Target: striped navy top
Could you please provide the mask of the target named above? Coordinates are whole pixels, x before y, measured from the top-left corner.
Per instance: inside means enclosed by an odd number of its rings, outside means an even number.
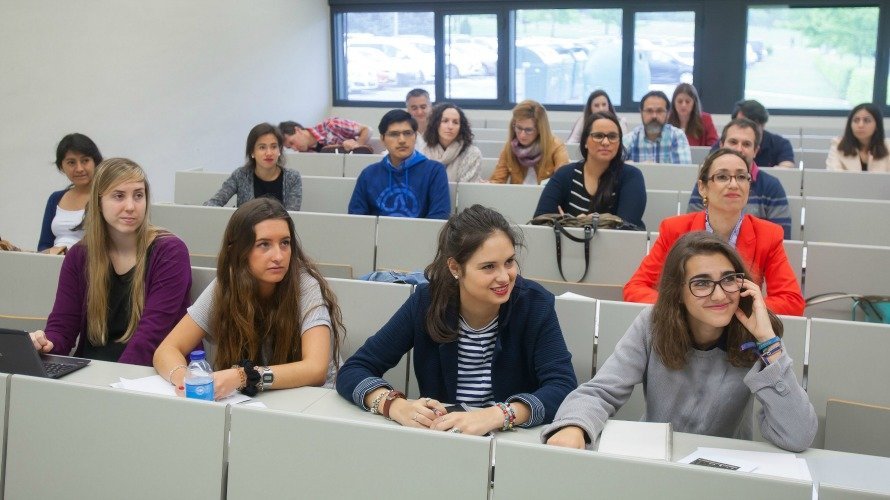
[[[580,215],[596,212],[612,212],[611,207],[596,207],[593,205],[592,198],[587,191],[584,185],[584,175],[582,169],[576,167],[571,178],[572,182],[568,202],[568,207],[562,207],[566,213],[576,217]],[[615,195],[613,192],[613,200]]]
[[[495,346],[498,327],[498,318],[496,317],[487,325],[478,330],[470,327],[461,316],[459,320],[458,359],[457,387],[456,396],[457,401],[472,406],[485,406],[494,404],[491,380],[491,365]]]

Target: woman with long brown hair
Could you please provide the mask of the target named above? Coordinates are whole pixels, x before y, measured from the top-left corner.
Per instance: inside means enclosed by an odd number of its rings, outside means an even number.
[[[637,383],[645,386],[646,411],[642,420],[652,422],[670,422],[674,431],[747,439],[753,435],[752,396],[763,405],[757,415],[760,431],[766,440],[784,449],[799,452],[809,447],[817,431],[818,423],[813,407],[794,375],[791,358],[781,338],[783,327],[781,321],[768,309],[758,286],[752,281],[740,256],[730,245],[718,237],[704,232],[693,232],[685,235],[676,242],[665,261],[657,302],[640,313],[593,379],[582,385],[566,398],[552,424],[543,430],[542,436],[548,444],[582,449],[596,439],[606,423],[628,399]]]
[[[697,91],[693,85],[688,83],[681,83],[674,90],[667,123],[684,131],[690,146],[711,146],[717,142],[719,138],[711,115],[701,110],[701,101]]]
[[[149,184],[141,167],[131,160],[120,158],[104,160],[96,169],[84,222],[85,232],[83,239],[70,248],[63,263],[54,306],[45,329],[32,332],[32,339],[38,351],[69,355],[76,346],[75,354],[89,358],[150,366],[155,349],[184,313],[189,301],[191,271],[187,247],[179,238],[151,224],[149,218]]]
[[[422,284],[383,328],[372,337],[343,365],[337,380],[337,389],[341,396],[364,409],[393,420],[404,426],[478,435],[515,426],[530,427],[551,421],[560,402],[576,385],[576,378],[554,308],[554,296],[539,285],[519,276],[515,253],[520,236],[498,212],[477,204],[450,218],[440,232],[436,257],[424,271],[429,284]],[[410,400],[381,377],[411,349],[413,366],[422,398]],[[443,402],[485,407],[479,411],[447,413]]]
[[[508,133],[508,139],[501,153],[494,171],[489,180],[494,183],[527,184],[536,185],[547,179],[560,167],[570,162],[565,145],[552,134],[546,109],[538,101],[526,100],[519,103],[514,107]]]
[[[341,314],[334,295],[317,269],[300,247],[292,220],[283,206],[275,199],[264,197],[243,203],[232,215],[224,234],[218,260],[216,279],[208,286],[156,351],[153,364],[158,373],[182,392],[187,363],[185,356],[203,340],[208,341],[214,374],[214,399],[221,399],[238,389],[250,396],[261,390],[291,388],[303,386],[332,386],[343,328]]]

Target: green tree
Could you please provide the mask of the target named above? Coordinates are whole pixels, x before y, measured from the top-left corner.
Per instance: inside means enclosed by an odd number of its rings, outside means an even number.
[[[872,7],[860,7],[856,8],[819,8],[793,9],[787,27],[798,31],[804,35],[809,46],[833,49],[843,53],[861,57],[873,57],[875,52],[878,15],[878,8]]]

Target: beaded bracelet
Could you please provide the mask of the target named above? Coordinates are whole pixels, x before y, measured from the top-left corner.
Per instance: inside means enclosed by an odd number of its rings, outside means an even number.
[[[172,378],[176,371],[180,369],[184,369],[188,367],[185,365],[179,365],[171,369],[171,370],[168,375],[168,380],[171,384],[172,385],[177,385],[173,383]]]
[[[512,407],[508,404],[504,403],[495,403],[500,408],[504,415],[504,423],[501,430],[506,431],[513,430],[514,426],[515,416],[515,412]]]
[[[240,379],[239,385],[236,388],[236,390],[241,390],[245,388],[247,384],[247,376],[244,369],[240,365],[236,364],[231,367],[231,368],[236,370],[239,375]]]
[[[757,347],[759,351],[763,352],[767,350],[771,346],[776,343],[781,341],[781,337],[775,336],[763,342],[757,342]]]

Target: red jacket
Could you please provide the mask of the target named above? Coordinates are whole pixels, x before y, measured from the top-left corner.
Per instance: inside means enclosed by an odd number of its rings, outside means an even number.
[[[783,244],[784,233],[780,225],[745,214],[742,222],[737,241],[736,249],[748,267],[753,280],[762,285],[766,281],[765,303],[772,312],[778,314],[803,316],[805,304],[799,284],[788,260]],[[649,253],[623,289],[624,300],[630,302],[655,303],[658,296],[657,288],[666,256],[676,240],[686,232],[705,230],[705,211],[665,218],[659,227],[659,236]]]

